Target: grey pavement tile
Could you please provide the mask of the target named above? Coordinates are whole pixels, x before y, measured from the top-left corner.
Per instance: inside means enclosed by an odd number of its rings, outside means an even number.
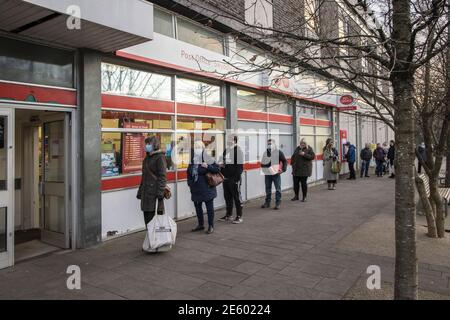
[[[317,275],[329,278],[335,278],[344,271],[344,268],[336,266],[323,264],[319,263],[309,263],[299,268],[301,272],[304,272],[310,274]]]
[[[344,296],[347,291],[354,285],[355,281],[351,280],[344,280],[329,278],[324,278],[313,288],[317,290],[325,292]]]
[[[229,286],[224,285],[212,282],[207,282],[196,288],[186,293],[202,299],[214,299],[226,293],[228,293],[226,292],[232,288]]]
[[[265,265],[249,261],[247,261],[233,268],[233,270],[239,272],[247,274],[253,274],[266,267],[265,266]]]
[[[245,262],[245,260],[241,259],[233,258],[225,256],[217,256],[212,258],[205,262],[205,264],[216,267],[226,269],[231,269]]]

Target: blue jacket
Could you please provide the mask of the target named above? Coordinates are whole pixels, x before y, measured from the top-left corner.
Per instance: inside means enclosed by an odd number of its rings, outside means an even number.
[[[350,145],[346,155],[346,160],[351,163],[354,163],[356,160],[356,147],[354,145]]]
[[[211,200],[217,197],[216,187],[210,187],[207,182],[206,175],[208,172],[217,173],[221,170],[220,169],[216,162],[212,163],[209,160],[204,162],[210,163],[207,168],[203,168],[200,164],[193,164],[192,158],[191,163],[188,167],[187,171],[188,185],[190,187],[191,195],[191,200],[195,202],[206,202]],[[194,177],[193,172],[195,166],[199,167],[198,168],[198,178],[196,182]],[[204,152],[204,158],[208,157]]]

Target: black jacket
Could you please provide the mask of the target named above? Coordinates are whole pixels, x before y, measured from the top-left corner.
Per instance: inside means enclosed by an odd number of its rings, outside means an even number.
[[[243,171],[244,156],[242,151],[240,147],[236,145],[232,148],[227,148],[223,153],[223,159],[224,167],[220,168],[222,173],[226,179],[232,180],[237,182],[241,180],[241,176]]]
[[[287,161],[284,154],[281,150],[277,149],[273,150],[267,149],[264,153],[261,162],[261,167],[263,168],[263,172],[268,175],[273,175],[268,169],[273,165],[277,165],[276,163],[272,164],[273,159],[274,160],[278,160],[279,164],[281,163],[281,171],[284,172],[287,170]],[[275,156],[278,152],[278,159],[274,156],[272,156],[272,152]]]
[[[389,151],[388,149],[387,159],[392,160],[390,161],[394,161],[395,157],[395,146],[390,146]]]
[[[310,177],[312,174],[312,161],[315,157],[315,154],[312,148],[309,146],[304,149],[297,147],[293,154],[291,158],[292,174],[299,177]],[[302,151],[306,153],[302,156],[299,154]]]
[[[157,150],[147,155],[143,161],[142,168],[142,177],[140,186],[138,190],[137,198],[141,200],[141,211],[155,211],[156,202],[157,198],[162,199],[164,195],[164,190],[167,182],[166,177],[166,171],[167,169],[164,152],[161,150]]]
[[[361,160],[370,161],[372,158],[372,152],[370,148],[365,148],[361,150],[360,155]]]

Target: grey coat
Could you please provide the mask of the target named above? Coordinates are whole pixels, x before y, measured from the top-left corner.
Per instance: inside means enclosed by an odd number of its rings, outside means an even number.
[[[141,200],[141,210],[145,212],[147,211],[154,212],[155,210],[157,199],[163,199],[164,195],[164,190],[167,182],[166,177],[166,164],[165,155],[161,149],[151,153],[146,156],[143,162],[142,169],[142,177],[140,186],[136,197]],[[158,201],[158,212],[164,211],[163,201]],[[153,174],[150,173],[150,169]]]
[[[333,160],[337,160],[338,156],[338,151],[334,148],[331,150],[325,149],[323,155],[323,166],[324,166],[323,170],[324,170],[323,174],[324,180],[331,181],[337,180],[339,175],[340,174],[336,174],[331,171]]]

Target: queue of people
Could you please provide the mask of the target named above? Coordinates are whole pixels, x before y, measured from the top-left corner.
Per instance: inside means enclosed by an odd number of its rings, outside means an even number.
[[[217,196],[217,185],[223,182],[223,189],[226,206],[225,215],[218,220],[238,224],[243,222],[243,204],[240,191],[243,171],[244,155],[238,144],[238,136],[233,135],[229,139],[219,162],[207,151],[204,143],[199,140],[194,142],[189,165],[187,169],[187,180],[197,217],[197,225],[190,231],[195,232],[204,231],[208,234],[214,233],[214,200]],[[168,191],[166,176],[167,162],[165,151],[161,150],[159,139],[155,136],[145,138],[145,147],[146,156],[142,164],[142,179],[136,198],[140,200],[146,226],[156,214],[164,215],[164,200]],[[274,139],[269,139],[261,160],[261,171],[264,176],[266,196],[261,208],[270,208],[272,200],[272,184],[275,189],[275,203],[274,210],[279,210],[281,206],[282,195],[281,188],[281,175],[287,171],[288,162],[283,152],[278,148]],[[312,174],[312,162],[316,157],[314,150],[307,143],[305,139],[301,139],[291,157],[291,161],[294,196],[291,201],[307,202],[308,179]],[[391,178],[395,177],[394,165],[395,153],[395,142],[390,140],[390,147],[386,150],[379,142],[373,152],[368,142],[360,152],[361,165],[360,178],[369,177],[368,172],[372,158],[376,161],[376,176],[383,176],[383,166],[387,161]],[[328,190],[335,190],[341,167],[339,156],[334,140],[330,138],[326,142],[323,150],[323,175],[328,185]],[[347,151],[344,156],[348,164],[350,174],[348,180],[356,179],[355,165],[356,159],[356,148],[352,143],[346,142]],[[205,227],[203,206],[205,204],[209,227]],[[303,195],[300,201],[300,188]],[[233,219],[233,211],[237,212]]]

